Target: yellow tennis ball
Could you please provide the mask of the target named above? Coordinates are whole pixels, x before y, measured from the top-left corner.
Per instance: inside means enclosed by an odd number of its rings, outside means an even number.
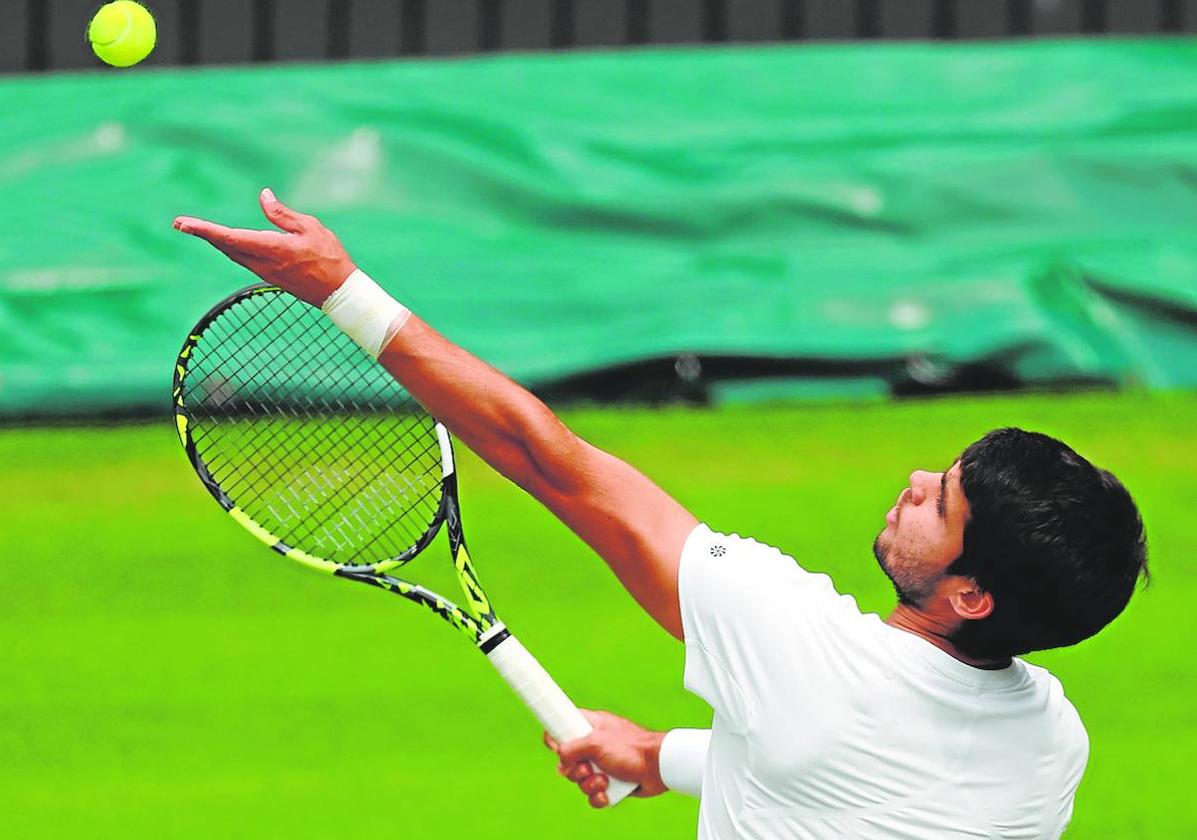
[[[103,6],[93,18],[88,28],[87,36],[96,55],[107,64],[117,67],[127,67],[137,64],[149,55],[156,43],[156,26],[153,17],[145,7],[132,0],[117,0]]]

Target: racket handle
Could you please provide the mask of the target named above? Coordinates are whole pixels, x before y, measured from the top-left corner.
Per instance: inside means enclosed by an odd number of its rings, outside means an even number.
[[[508,636],[486,654],[491,663],[533,713],[553,739],[560,743],[576,740],[590,733],[594,728],[542,666],[514,636]],[[635,784],[618,779],[607,773],[609,781],[607,792],[609,807],[617,804],[636,788]]]

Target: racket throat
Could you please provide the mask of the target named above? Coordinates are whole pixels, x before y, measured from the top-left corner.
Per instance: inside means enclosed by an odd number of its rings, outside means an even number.
[[[488,655],[503,642],[512,635],[502,622],[497,621],[478,638],[477,645],[479,649],[484,655]]]

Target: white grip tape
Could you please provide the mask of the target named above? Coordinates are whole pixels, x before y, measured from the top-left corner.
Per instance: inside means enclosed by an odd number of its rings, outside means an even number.
[[[410,310],[398,302],[361,270],[357,269],[324,301],[321,308],[336,325],[376,360],[379,356],[388,339],[394,335],[410,315]]]
[[[532,711],[548,733],[559,743],[578,739],[590,733],[594,728],[540,664],[514,636],[509,636],[488,653],[487,657],[502,676]],[[632,783],[617,779],[608,774],[609,783],[606,793],[610,805],[616,804],[638,787]]]

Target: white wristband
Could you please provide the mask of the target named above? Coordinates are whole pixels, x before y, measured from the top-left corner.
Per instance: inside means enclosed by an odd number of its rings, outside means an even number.
[[[376,360],[384,347],[406,322],[411,313],[408,309],[393,298],[365,273],[358,268],[322,304],[321,309],[344,332]]]
[[[711,735],[710,730],[700,729],[675,729],[666,733],[661,744],[658,760],[661,778],[666,788],[695,797],[701,797],[702,781]]]

